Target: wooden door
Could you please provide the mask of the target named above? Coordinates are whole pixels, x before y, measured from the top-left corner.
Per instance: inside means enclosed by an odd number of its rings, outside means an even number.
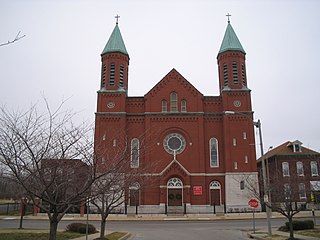
[[[211,203],[212,207],[214,205],[220,205],[220,189],[212,189],[210,190],[211,194],[210,193],[211,197]]]
[[[182,206],[182,189],[168,189],[168,206]]]
[[[140,201],[139,194],[139,190],[135,189],[130,189],[130,206],[139,206]]]

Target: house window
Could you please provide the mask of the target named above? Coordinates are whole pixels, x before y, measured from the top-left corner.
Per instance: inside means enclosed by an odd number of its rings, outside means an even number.
[[[233,82],[234,84],[238,84],[239,83],[238,78],[238,69],[237,62],[233,62],[232,65]]]
[[[116,147],[116,139],[113,139],[113,147]]]
[[[228,70],[227,65],[228,64],[224,63],[223,68],[223,72],[224,86],[227,86],[228,84]]]
[[[187,109],[187,104],[186,100],[182,100],[181,103],[181,112],[186,112],[187,111],[186,107]]]
[[[318,176],[319,175],[318,172],[318,166],[316,165],[318,165],[316,161],[312,161],[310,162],[311,168],[311,175],[314,176]]]
[[[245,182],[243,180],[241,181],[240,182],[240,189],[243,190],[244,190],[245,186]]]
[[[241,73],[242,81],[243,85],[246,85],[245,68],[244,64],[241,64]]]
[[[120,72],[119,76],[120,74],[119,86],[123,87],[124,73],[124,65],[120,65]]]
[[[304,183],[300,183],[299,186],[299,196],[300,200],[305,200],[306,198],[306,193],[305,184]]]
[[[303,163],[301,162],[296,162],[297,170],[297,175],[300,176],[304,176]]]
[[[209,142],[210,154],[210,167],[219,167],[218,150],[218,140],[215,138],[211,138]]]
[[[296,152],[301,152],[301,145],[299,144],[293,144],[293,151]]]
[[[284,186],[284,195],[286,200],[289,200],[291,197],[291,189],[289,184],[287,183],[285,183]]]
[[[283,176],[290,176],[289,171],[289,166],[288,162],[282,162],[282,168]]]
[[[162,112],[167,112],[167,101],[166,100],[162,100],[161,104],[162,108]]]
[[[110,74],[109,79],[110,77],[109,82],[110,86],[113,86],[114,85],[115,73],[115,65],[116,64],[112,63],[110,65]]]
[[[131,140],[131,168],[138,168],[139,166],[139,140],[136,138],[135,138]]]
[[[248,157],[249,156],[245,155],[245,163],[248,163]]]
[[[170,104],[171,112],[176,112],[178,111],[178,107],[177,103],[178,101],[178,97],[176,92],[172,92],[170,95]]]

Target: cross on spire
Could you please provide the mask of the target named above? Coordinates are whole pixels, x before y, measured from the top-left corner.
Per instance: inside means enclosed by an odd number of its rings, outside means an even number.
[[[228,13],[226,16],[228,17],[228,23],[230,23],[230,16],[232,16]]]
[[[116,20],[116,24],[118,24],[118,20],[120,17],[118,14],[115,16]]]

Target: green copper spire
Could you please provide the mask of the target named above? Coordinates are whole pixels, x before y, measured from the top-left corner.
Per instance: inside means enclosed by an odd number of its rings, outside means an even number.
[[[219,52],[220,53],[231,50],[232,51],[240,51],[244,53],[245,55],[245,52],[241,44],[232,27],[229,20],[228,19],[228,24],[222,43]]]
[[[120,52],[124,54],[128,55],[124,42],[121,35],[120,30],[117,23],[106,45],[101,55],[112,52]]]

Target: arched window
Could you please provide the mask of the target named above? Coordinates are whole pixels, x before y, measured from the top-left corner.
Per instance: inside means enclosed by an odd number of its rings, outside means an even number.
[[[162,110],[162,112],[167,112],[167,101],[166,100],[162,100],[161,104]]]
[[[169,180],[167,184],[167,187],[174,188],[182,188],[183,186],[183,185],[182,181],[178,178],[173,178],[169,179]]]
[[[225,62],[223,65],[223,72],[224,86],[227,86],[228,84],[228,70],[227,65]]]
[[[299,196],[300,200],[306,200],[306,193],[305,184],[303,183],[299,183]]]
[[[139,166],[139,140],[136,138],[135,138],[131,140],[131,168],[138,168]]]
[[[246,82],[245,69],[245,65],[243,64],[241,64],[241,69],[242,83],[245,87],[246,86]]]
[[[176,92],[172,92],[170,95],[170,108],[171,112],[177,112],[178,110],[178,106],[177,104],[178,100],[178,96]]]
[[[289,171],[289,166],[288,162],[282,162],[282,168],[283,176],[290,176]]]
[[[220,183],[217,181],[212,181],[210,184],[209,188],[212,189],[220,189],[221,187]]]
[[[106,73],[106,64],[103,64],[102,69],[102,78],[101,85],[101,89],[104,88],[105,88]]]
[[[234,84],[238,84],[239,83],[238,76],[238,66],[237,62],[232,62],[232,68],[233,82]]]
[[[110,65],[110,69],[109,82],[110,86],[113,86],[114,85],[115,75],[115,63],[111,63]]]
[[[297,175],[300,176],[304,176],[304,174],[303,163],[301,162],[296,162],[297,171]]]
[[[182,100],[181,103],[181,112],[186,112],[187,110],[187,101],[186,100]]]
[[[314,176],[318,176],[319,175],[318,172],[318,165],[316,161],[312,161],[310,162],[311,168],[311,175]]]
[[[122,87],[123,87],[124,75],[124,65],[122,64],[121,63],[120,68],[119,77],[120,75],[119,86]]]
[[[219,167],[218,150],[218,140],[215,138],[211,138],[209,142],[210,156],[210,167]]]

